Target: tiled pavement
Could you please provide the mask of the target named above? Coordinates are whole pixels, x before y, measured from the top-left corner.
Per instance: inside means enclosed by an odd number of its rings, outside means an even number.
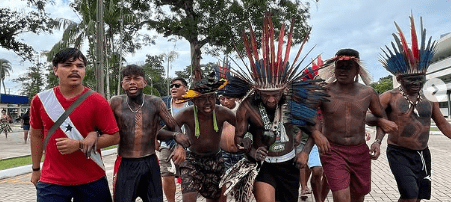
[[[431,202],[441,201],[446,202],[451,202],[451,168],[450,164],[451,158],[451,140],[443,135],[431,135],[429,145],[432,156],[432,177],[433,177]],[[381,157],[372,163],[372,191],[365,197],[365,201],[372,202],[397,201],[398,195],[396,183],[389,169],[385,153],[386,145],[384,140]],[[28,173],[17,176],[3,179],[0,179],[0,202],[21,202],[36,201],[36,195],[34,187],[29,181],[31,174]],[[0,158],[24,155],[29,154],[29,145],[23,144],[22,133],[19,128],[15,128],[15,132],[9,135],[8,140],[5,140],[4,134],[0,134]],[[106,167],[108,180],[111,184],[113,166],[115,158],[115,155],[104,156],[104,160]],[[176,201],[182,201],[179,184],[177,187]],[[311,196],[305,201],[309,202],[314,201]],[[326,201],[332,201],[331,193]],[[198,201],[206,201],[201,196]]]

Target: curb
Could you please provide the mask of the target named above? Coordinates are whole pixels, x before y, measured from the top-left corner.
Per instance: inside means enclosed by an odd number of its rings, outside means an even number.
[[[12,177],[28,173],[31,173],[32,167],[31,163],[30,165],[27,165],[16,167],[3,170],[0,170],[0,179],[3,179]],[[112,148],[114,149],[110,149],[102,151],[102,156],[106,156],[116,154],[117,152],[117,148]],[[42,162],[41,165],[42,167]]]

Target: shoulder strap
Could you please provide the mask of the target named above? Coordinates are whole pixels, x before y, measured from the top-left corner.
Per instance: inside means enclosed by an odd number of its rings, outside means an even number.
[[[89,90],[82,95],[69,106],[69,107],[58,119],[49,130],[44,141],[44,151],[51,137],[54,133],[67,118],[76,107],[80,104],[90,95],[94,92],[93,90]]]

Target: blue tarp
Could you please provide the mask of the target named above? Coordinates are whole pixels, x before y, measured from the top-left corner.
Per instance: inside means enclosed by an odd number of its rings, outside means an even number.
[[[16,104],[28,104],[28,97],[26,96],[13,95],[5,94],[0,94],[0,101],[1,103]]]

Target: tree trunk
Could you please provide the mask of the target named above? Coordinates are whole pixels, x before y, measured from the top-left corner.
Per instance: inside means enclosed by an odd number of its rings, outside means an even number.
[[[202,72],[200,68],[201,50],[200,51],[201,46],[199,46],[199,42],[196,40],[191,40],[190,43],[191,58],[192,74],[194,81],[200,81],[198,80],[202,79]]]

